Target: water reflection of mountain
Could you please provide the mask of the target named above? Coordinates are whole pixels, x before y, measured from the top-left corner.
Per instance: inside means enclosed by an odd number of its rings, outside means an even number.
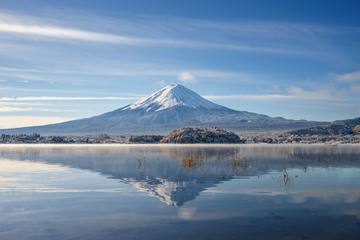
[[[304,146],[271,146],[211,147],[192,146],[188,147],[179,146],[175,147],[163,146],[150,147],[145,145],[137,147],[133,146],[107,147],[36,147],[22,148],[12,147],[0,149],[0,157],[9,159],[37,161],[53,164],[59,164],[75,168],[93,171],[121,181],[131,185],[140,191],[144,191],[170,205],[179,206],[195,198],[201,192],[212,186],[231,179],[235,177],[240,178],[261,175],[273,170],[282,170],[288,168],[327,167],[359,167],[360,161],[360,149],[356,147],[341,146],[337,147],[329,146]]]

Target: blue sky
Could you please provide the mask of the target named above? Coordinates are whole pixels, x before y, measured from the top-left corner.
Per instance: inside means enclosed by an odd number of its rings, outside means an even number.
[[[357,1],[252,1],[146,1],[112,1],[79,1],[1,0],[0,5],[0,127],[12,127],[50,123],[91,116],[121,107],[153,92],[169,83],[180,83],[217,103],[236,109],[295,119],[324,120],[342,119],[360,116],[360,15],[357,11],[360,5]]]

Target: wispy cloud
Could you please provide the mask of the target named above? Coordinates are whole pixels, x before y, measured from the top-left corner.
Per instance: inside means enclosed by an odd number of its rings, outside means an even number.
[[[218,49],[238,51],[277,54],[304,55],[312,55],[314,52],[309,52],[304,49],[291,48],[262,45],[254,45],[242,43],[239,41],[210,40],[197,39],[192,36],[188,38],[170,37],[163,33],[161,36],[141,37],[127,34],[123,35],[117,33],[113,33],[84,30],[85,29],[70,27],[65,27],[54,25],[48,25],[41,22],[41,18],[34,22],[34,18],[28,17],[33,21],[26,21],[27,16],[6,15],[8,16],[5,18],[0,18],[0,32],[47,39],[59,40],[82,41],[98,43],[113,44],[143,47],[151,46],[160,47],[179,47],[203,49]],[[142,35],[145,33],[139,33]]]
[[[65,110],[61,109],[45,108],[27,107],[22,107],[4,106],[0,106],[0,112],[40,112],[72,112],[75,110]]]
[[[79,101],[100,100],[135,100],[139,98],[141,96],[108,96],[100,97],[92,96],[86,97],[68,96],[64,97],[58,96],[30,96],[28,97],[0,97],[0,101]]]
[[[24,102],[31,101],[29,102],[37,101],[35,102],[42,101],[46,102],[49,101],[88,101],[99,100],[103,101],[120,100],[137,100],[142,97],[146,97],[145,93],[144,95],[131,96],[127,97],[119,96],[108,96],[96,97],[90,96],[86,97],[68,96],[64,97],[60,96],[40,96],[18,97],[0,97],[0,103],[7,103],[5,104],[16,102]],[[293,95],[268,94],[238,94],[236,95],[204,95],[205,98],[213,100],[231,99],[252,100],[269,100],[294,99],[300,97]]]
[[[76,112],[74,111],[79,112],[79,110],[69,109],[58,109],[57,107],[53,107],[51,102],[46,100],[40,101],[33,101],[27,100],[25,101],[13,100],[17,98],[8,98],[8,100],[0,100],[0,113],[9,112],[14,112],[12,113],[19,112]]]
[[[12,102],[6,101],[2,102],[1,100],[0,102],[0,107],[8,106],[12,107],[16,107],[33,106],[44,106],[48,105],[48,103],[40,102],[20,102],[14,101],[16,102],[10,101]]]
[[[299,87],[293,86],[288,89],[286,94],[243,94],[221,95],[204,95],[205,98],[212,100],[252,100],[256,101],[279,100],[294,100],[298,99],[303,100],[341,100],[341,96],[333,92],[323,90],[317,91],[307,91]],[[146,93],[142,95],[130,96],[103,96],[99,97],[95,96],[87,96],[83,97],[71,96],[39,96],[17,97],[0,97],[0,103],[15,102],[40,101],[88,101],[99,100],[103,101],[120,100],[136,100],[142,97],[146,97]]]
[[[151,39],[139,38],[135,38],[117,35],[86,31],[78,29],[68,28],[63,28],[55,26],[37,25],[16,24],[0,22],[0,31],[3,32],[14,33],[28,35],[61,39],[66,39],[84,41],[93,42],[112,43],[130,45],[135,45],[144,44]]]
[[[123,77],[168,77],[179,80],[185,83],[193,83],[200,79],[209,78],[216,78],[220,79],[229,78],[235,78],[239,81],[249,81],[253,82],[259,77],[254,74],[234,71],[225,71],[202,69],[180,69],[182,68],[175,69],[170,67],[166,68],[152,65],[144,67],[135,65],[127,68],[118,68],[116,69],[112,68],[93,70],[92,69],[86,70],[53,70],[17,68],[7,67],[0,67],[0,76],[8,77],[24,81],[25,80],[30,81],[49,82],[49,78],[56,82],[63,81],[61,80],[67,81],[69,77],[78,79],[78,81],[86,81],[86,77],[90,76],[93,77],[107,76],[114,77],[118,76]]]
[[[341,100],[341,97],[336,93],[325,90],[307,91],[297,86],[293,86],[288,89],[286,94],[248,94],[226,95],[208,95],[203,97],[212,100],[238,100],[261,101],[269,101],[290,100],[325,100],[336,101]]]
[[[341,92],[337,91],[333,89],[332,90],[326,89],[306,90],[300,87],[296,86],[293,86],[288,89],[289,94],[294,97],[299,99],[310,100],[340,100],[342,99]]]
[[[205,95],[204,97],[210,100],[253,100],[258,101],[273,100],[277,100],[294,99],[295,97],[290,95],[270,94],[237,94],[233,95]]]
[[[342,74],[336,75],[335,78],[337,81],[347,82],[351,82],[360,81],[360,71],[354,71],[354,72]]]

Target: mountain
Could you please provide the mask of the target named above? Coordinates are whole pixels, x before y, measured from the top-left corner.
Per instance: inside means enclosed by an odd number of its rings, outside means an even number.
[[[358,118],[343,120],[341,120],[335,121],[327,125],[323,126],[316,126],[292,131],[288,132],[291,134],[298,135],[344,135],[355,134],[359,132],[360,126],[360,117]]]
[[[45,135],[66,135],[107,133],[110,134],[134,134],[157,133],[165,133],[176,128],[187,126],[214,126],[221,127],[232,130],[267,130],[296,129],[323,124],[319,122],[313,122],[302,120],[290,120],[278,117],[273,118],[266,115],[234,110],[214,103],[205,99],[193,91],[179,84],[173,84],[165,87],[146,98],[141,99],[134,103],[113,111],[102,114],[97,116],[55,124],[40,126],[0,130],[0,133],[14,134],[25,133],[37,133]]]

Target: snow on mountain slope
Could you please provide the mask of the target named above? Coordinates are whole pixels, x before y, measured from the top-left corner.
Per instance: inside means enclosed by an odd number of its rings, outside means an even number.
[[[202,97],[193,91],[181,85],[177,84],[171,84],[173,85],[168,85],[146,98],[141,99],[138,101],[122,109],[127,111],[128,109],[135,110],[143,109],[147,112],[152,111],[159,111],[172,108],[176,106],[183,106],[191,108],[217,109],[223,108],[222,106],[218,105],[207,100]]]

